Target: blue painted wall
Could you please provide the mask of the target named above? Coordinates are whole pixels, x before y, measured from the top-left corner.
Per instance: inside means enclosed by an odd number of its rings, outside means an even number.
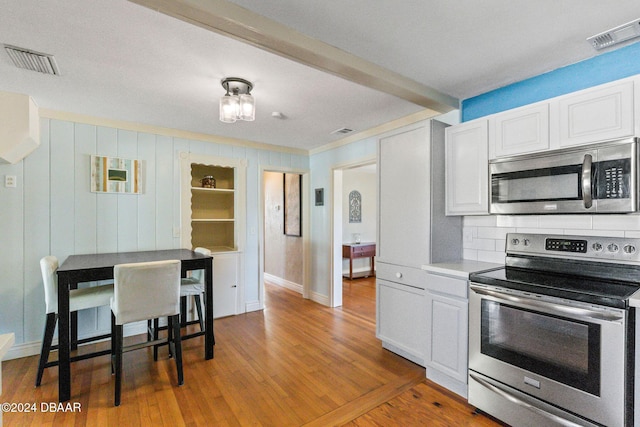
[[[466,121],[558,96],[597,85],[631,76],[640,73],[640,41],[611,52],[604,53],[589,59],[485,93],[462,101],[461,107],[462,115],[462,121]]]

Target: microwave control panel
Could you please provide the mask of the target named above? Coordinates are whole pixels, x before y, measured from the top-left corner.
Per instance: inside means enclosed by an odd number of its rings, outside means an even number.
[[[597,193],[597,199],[625,199],[630,197],[630,159],[621,159],[619,160],[614,160],[598,162],[597,169],[598,175],[596,179]]]

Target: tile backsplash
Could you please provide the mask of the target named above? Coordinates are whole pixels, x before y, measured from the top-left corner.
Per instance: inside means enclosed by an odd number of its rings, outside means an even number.
[[[556,234],[624,237],[640,238],[640,214],[629,214],[627,215],[532,215],[514,216],[502,215],[480,216],[465,216],[463,222],[463,259],[500,263],[504,263],[505,240],[506,234],[512,232]]]

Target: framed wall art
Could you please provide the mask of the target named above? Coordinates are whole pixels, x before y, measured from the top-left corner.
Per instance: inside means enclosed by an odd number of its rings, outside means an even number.
[[[360,191],[354,190],[349,193],[349,223],[362,223],[362,197]]]
[[[142,194],[142,184],[141,180],[142,172],[142,161],[133,159],[126,159],[111,157],[96,156],[92,154],[91,159],[91,191],[101,193]]]
[[[284,178],[284,234],[290,236],[301,236],[302,199],[301,189],[302,175],[290,173],[283,174]]]

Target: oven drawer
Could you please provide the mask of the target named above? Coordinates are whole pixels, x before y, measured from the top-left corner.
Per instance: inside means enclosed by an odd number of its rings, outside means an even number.
[[[403,266],[381,262],[377,262],[376,275],[378,279],[380,279],[403,284],[425,290],[426,280],[426,272],[422,269]]]
[[[521,427],[531,427],[565,425],[581,425],[597,427],[597,425],[572,414],[512,388],[506,386],[483,375],[471,371],[469,375],[469,396],[468,403],[509,424]]]

